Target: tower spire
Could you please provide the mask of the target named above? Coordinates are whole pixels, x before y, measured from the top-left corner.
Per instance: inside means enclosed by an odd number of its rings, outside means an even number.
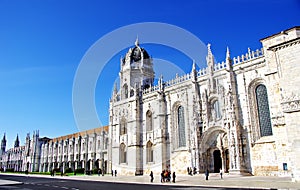
[[[230,54],[229,48],[227,45],[226,56],[226,68],[228,71],[232,68]]]
[[[135,46],[139,46],[139,41],[138,34],[135,42]]]
[[[228,45],[227,47],[226,56],[226,60],[229,59],[230,59],[230,53]]]
[[[18,133],[17,135],[14,146],[16,148],[17,146],[18,148],[20,143],[18,135]]]
[[[4,153],[6,149],[6,135],[5,132],[2,140],[1,143],[1,149],[0,153],[2,153],[0,155]]]

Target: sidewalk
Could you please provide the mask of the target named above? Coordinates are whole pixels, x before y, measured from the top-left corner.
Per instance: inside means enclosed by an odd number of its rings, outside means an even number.
[[[117,183],[133,183],[153,185],[166,185],[189,186],[216,187],[239,188],[243,188],[274,189],[300,189],[300,182],[292,182],[290,177],[271,177],[253,176],[249,176],[231,175],[225,174],[223,179],[220,179],[219,174],[211,174],[208,181],[205,180],[204,174],[194,175],[196,176],[180,175],[176,176],[176,183],[169,183],[171,182],[161,183],[159,175],[154,176],[154,182],[150,184],[150,177],[146,174],[143,176],[121,176],[113,177],[110,175],[101,176],[95,175],[90,176],[86,175],[78,176],[57,176],[31,175],[28,176],[32,177],[41,177],[78,180],[82,180],[99,181]],[[7,180],[0,180],[0,185],[9,185]],[[14,184],[17,182],[12,182],[10,183]],[[1,174],[6,175],[8,174],[1,173]],[[21,174],[15,174],[18,175],[23,175]]]

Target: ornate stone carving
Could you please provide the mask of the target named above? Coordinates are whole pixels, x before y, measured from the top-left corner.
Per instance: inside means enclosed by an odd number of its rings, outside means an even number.
[[[287,113],[296,112],[300,111],[300,99],[299,95],[297,95],[293,93],[289,94],[286,94],[282,95],[281,100],[281,105],[283,112]]]
[[[281,126],[285,125],[285,117],[282,115],[278,116],[272,117],[272,122],[274,126]]]

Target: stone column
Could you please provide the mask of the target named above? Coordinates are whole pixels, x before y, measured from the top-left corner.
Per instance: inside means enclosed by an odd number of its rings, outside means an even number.
[[[167,122],[167,105],[164,92],[162,91],[161,90],[159,97],[159,114],[158,114],[161,131],[161,135],[162,151],[162,171],[170,166],[170,154],[169,149],[170,143],[169,138],[169,134]]]

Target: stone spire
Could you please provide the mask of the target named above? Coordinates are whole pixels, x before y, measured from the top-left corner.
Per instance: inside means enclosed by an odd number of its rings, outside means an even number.
[[[139,40],[138,35],[135,42],[135,46],[139,46]]]
[[[229,47],[227,45],[226,56],[226,60],[230,59],[230,54]]]
[[[231,60],[230,55],[229,47],[227,47],[226,54],[226,68],[228,71],[232,69],[232,64]]]
[[[17,135],[14,146],[15,148],[20,146],[18,145],[20,144],[18,134]]]
[[[161,75],[158,82],[159,87],[159,91],[162,92],[164,91],[163,76],[164,75]]]
[[[117,93],[117,83],[114,83],[114,89],[113,94],[116,95]]]
[[[196,65],[195,60],[193,60],[192,69],[192,71],[196,71]]]
[[[2,140],[1,143],[1,154],[3,154],[5,152],[6,148],[6,141],[7,143],[6,139],[6,135],[5,132]]]
[[[214,76],[213,78],[214,72],[214,65],[215,67],[214,57],[211,50],[211,44],[209,44],[207,45],[208,51],[208,55],[206,57],[208,71],[209,81],[208,79],[208,84],[209,92],[214,92],[215,88],[216,88],[215,85]]]
[[[211,50],[211,44],[208,44],[207,46],[208,50],[208,54],[207,54],[206,58],[208,69],[208,71],[211,73],[209,74],[213,74],[214,70],[214,65],[215,65],[214,61],[214,57]]]
[[[196,65],[195,60],[193,60],[192,71],[191,72],[192,82],[196,82],[197,80],[197,76]]]

